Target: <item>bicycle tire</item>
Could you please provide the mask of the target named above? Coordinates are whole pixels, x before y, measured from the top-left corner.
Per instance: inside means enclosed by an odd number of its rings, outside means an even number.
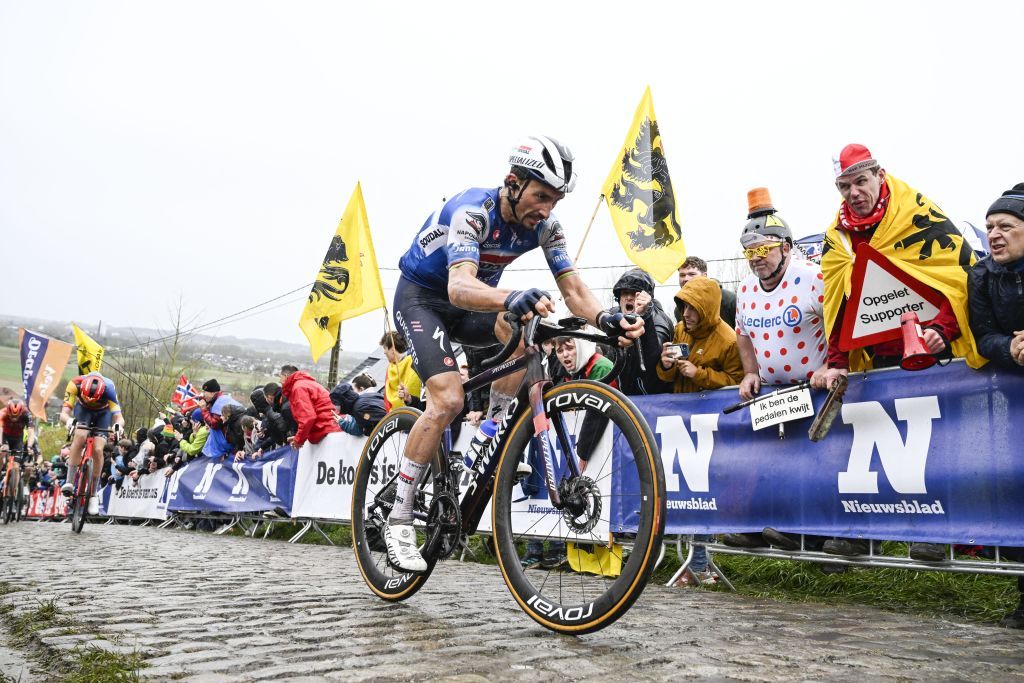
[[[91,456],[89,461],[83,459],[78,473],[72,498],[73,508],[71,514],[71,523],[73,532],[80,533],[83,529],[87,513],[91,476]]]
[[[0,516],[4,525],[8,524],[12,520],[11,509],[12,508],[11,501],[11,497],[5,492],[2,502],[3,504],[1,509],[0,507]]]
[[[529,536],[557,535],[558,524],[564,521],[563,513],[542,513],[538,520],[534,511],[517,512],[521,530],[515,531],[512,507],[516,486],[516,467],[535,430],[531,412],[526,405],[516,414],[499,462],[492,502],[492,523],[499,567],[506,583],[521,608],[539,624],[560,633],[580,635],[602,629],[620,618],[642,593],[657,563],[665,522],[665,485],[660,453],[650,428],[636,407],[617,390],[601,383],[583,380],[564,383],[548,390],[543,399],[550,420],[562,418],[571,432],[581,434],[582,417],[591,412],[608,417],[614,428],[600,440],[583,475],[594,483],[587,495],[601,504],[607,522],[613,504],[628,505],[636,520],[636,537],[628,557],[620,553],[621,571],[617,577],[566,573],[555,570],[541,571],[523,569],[516,544]],[[636,476],[638,493],[611,498],[612,477]],[[625,456],[618,458],[614,467],[611,452],[616,439],[623,438],[633,455],[632,462]],[[606,546],[609,539],[592,530],[578,531],[576,539]],[[532,526],[522,529],[528,515]]]
[[[400,601],[411,597],[422,587],[433,570],[436,562],[428,558],[426,571],[419,573],[404,572],[389,565],[383,539],[379,534],[379,526],[382,516],[372,509],[374,501],[398,472],[406,438],[421,411],[406,406],[389,412],[376,426],[367,439],[356,470],[352,496],[352,530],[353,548],[360,573],[373,593],[387,601]],[[423,487],[425,502],[429,505],[431,492],[426,488],[442,462],[442,452],[439,448],[433,460],[430,473],[425,477]]]

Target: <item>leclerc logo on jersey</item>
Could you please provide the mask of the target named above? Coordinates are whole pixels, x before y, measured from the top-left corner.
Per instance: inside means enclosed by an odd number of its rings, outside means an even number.
[[[802,320],[802,312],[796,305],[790,305],[784,309],[782,317],[785,324],[790,327],[794,327],[800,324]]]

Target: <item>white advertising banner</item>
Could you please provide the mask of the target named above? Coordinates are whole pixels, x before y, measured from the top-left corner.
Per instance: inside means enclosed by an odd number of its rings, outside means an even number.
[[[139,475],[137,483],[126,477],[121,488],[108,486],[109,496],[101,496],[106,502],[105,509],[100,510],[102,515],[113,517],[136,518],[166,520],[166,502],[163,495],[169,480],[161,470],[155,473]]]
[[[351,521],[351,499],[356,467],[366,438],[353,436],[342,432],[330,433],[318,444],[307,443],[299,450],[292,513],[293,518],[307,518]]]

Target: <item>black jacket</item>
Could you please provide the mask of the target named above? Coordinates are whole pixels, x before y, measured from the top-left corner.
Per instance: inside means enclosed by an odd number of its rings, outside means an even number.
[[[1024,368],[1016,363],[1010,356],[1010,344],[1014,331],[1024,330],[1024,273],[1014,272],[995,262],[988,256],[975,264],[970,271],[968,283],[970,326],[980,353],[998,367],[1023,372]]]
[[[615,283],[613,290],[617,299],[620,290],[645,291],[652,296],[651,304],[643,316],[644,324],[644,332],[639,342],[640,354],[631,353],[618,378],[619,389],[626,395],[640,395],[673,392],[673,384],[662,381],[657,375],[657,368],[661,354],[662,344],[673,340],[674,324],[661,305],[653,296],[655,285],[653,278],[641,269],[635,268],[628,271]],[[609,310],[613,313],[621,312],[617,306]]]
[[[339,412],[349,415],[354,418],[360,430],[365,436],[369,436],[375,426],[386,414],[385,401],[382,393],[383,387],[377,391],[366,391],[361,394],[355,391],[351,384],[344,382],[337,385],[330,393],[331,401],[339,408]]]

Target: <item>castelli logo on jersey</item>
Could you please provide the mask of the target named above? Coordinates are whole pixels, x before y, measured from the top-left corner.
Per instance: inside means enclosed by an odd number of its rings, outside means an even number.
[[[443,360],[443,361],[445,365],[450,367],[454,366],[454,362],[452,358],[445,356]]]
[[[491,240],[498,240],[500,236],[500,230],[496,229],[492,234]]]

